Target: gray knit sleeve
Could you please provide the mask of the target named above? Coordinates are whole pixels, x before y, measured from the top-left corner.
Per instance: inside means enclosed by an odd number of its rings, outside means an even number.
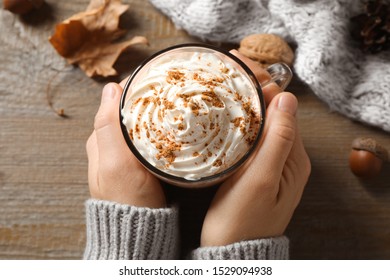
[[[202,247],[197,249],[192,252],[191,257],[192,259],[203,260],[273,260],[281,260],[289,258],[289,241],[287,237],[283,236],[258,240],[242,241],[225,246],[211,247]]]
[[[172,259],[176,258],[178,235],[178,216],[176,208],[164,208],[156,209],[137,207],[115,203],[113,202],[90,199],[86,201],[86,246],[84,254],[84,259]]]

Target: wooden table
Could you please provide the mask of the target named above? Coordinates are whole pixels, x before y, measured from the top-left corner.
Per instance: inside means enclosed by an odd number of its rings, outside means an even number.
[[[46,39],[52,34],[55,24],[86,8],[89,0],[48,1],[44,8],[23,18],[0,9],[0,218],[0,259],[79,259],[82,255],[85,243],[84,201],[89,197],[87,182],[87,163],[85,143],[92,129],[94,117],[99,105],[102,88],[107,81],[118,81],[130,74],[137,64],[156,51],[174,44],[198,41],[182,31],[176,30],[173,24],[145,0],[123,1],[132,5],[130,10],[124,16],[123,24],[129,31],[127,36],[144,35],[150,40],[150,47],[138,47],[123,56],[116,66],[122,73],[119,77],[108,79],[90,79],[77,67],[69,66],[54,50]],[[291,259],[390,259],[390,194],[389,165],[378,178],[370,181],[360,181],[349,171],[348,158],[351,141],[358,136],[372,136],[390,149],[389,133],[357,123],[329,110],[328,106],[320,101],[307,86],[295,79],[288,89],[296,94],[300,102],[299,117],[300,130],[312,162],[313,171],[301,202],[286,233],[291,238]],[[185,249],[196,246],[201,216],[214,189],[191,191],[182,189],[168,188],[169,195],[184,204],[183,212],[193,215],[192,221],[183,221],[182,235]],[[48,97],[55,109],[63,108],[68,118],[62,118],[56,115],[48,104]]]

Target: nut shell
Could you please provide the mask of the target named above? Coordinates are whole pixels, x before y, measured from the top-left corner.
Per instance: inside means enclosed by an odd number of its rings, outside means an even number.
[[[389,159],[389,155],[387,149],[378,143],[375,139],[367,137],[360,137],[362,138],[357,138],[353,140],[352,145],[352,149],[358,150],[362,150],[371,152],[379,158],[383,160],[384,161],[388,161]]]
[[[240,43],[240,47],[238,51],[245,56],[260,63],[263,68],[266,68],[270,65],[274,63],[283,62],[290,66],[292,66],[294,59],[294,53],[288,44],[280,37],[276,35],[272,34],[252,34],[242,39]]]
[[[376,176],[380,173],[382,168],[383,160],[379,158],[371,152],[363,150],[358,150],[352,149],[349,159],[349,163],[351,171],[358,177],[363,178],[371,178]]]

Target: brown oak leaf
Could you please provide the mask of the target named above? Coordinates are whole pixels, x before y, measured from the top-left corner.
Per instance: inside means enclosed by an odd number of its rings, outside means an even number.
[[[121,4],[121,0],[91,0],[91,1],[85,12],[78,13],[56,25],[55,33],[49,39],[50,42],[60,55],[66,58],[69,64],[76,64],[90,77],[98,75],[105,77],[118,74],[113,66],[116,61],[122,52],[131,46],[137,44],[148,44],[147,38],[141,36],[137,36],[129,40],[121,42],[113,42],[125,34],[126,31],[119,28],[119,20],[121,15],[128,10],[129,6]]]

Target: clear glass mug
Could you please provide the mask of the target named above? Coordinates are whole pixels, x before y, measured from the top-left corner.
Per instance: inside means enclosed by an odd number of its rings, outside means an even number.
[[[265,119],[265,104],[261,86],[253,73],[240,59],[228,52],[213,46],[202,44],[185,44],[173,46],[158,52],[147,59],[136,69],[126,83],[123,92],[120,105],[120,124],[127,145],[142,165],[158,178],[172,185],[199,188],[219,184],[235,172],[250,156],[255,149],[261,137]],[[265,84],[275,83],[284,91],[293,76],[289,67],[282,63],[276,63],[266,68],[272,78]]]

